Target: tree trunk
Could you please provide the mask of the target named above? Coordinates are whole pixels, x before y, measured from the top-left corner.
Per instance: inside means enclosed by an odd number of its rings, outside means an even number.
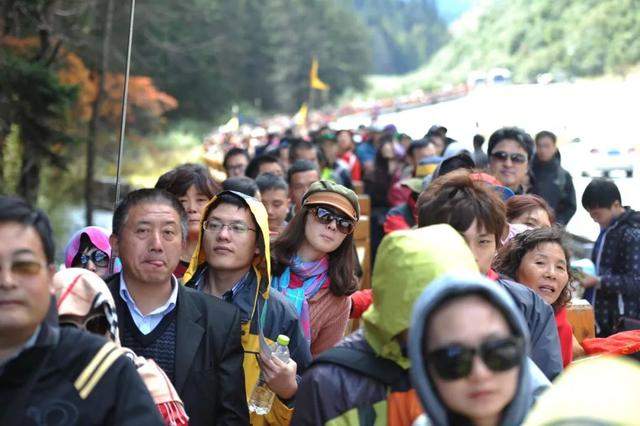
[[[107,0],[107,10],[105,18],[101,56],[97,72],[98,76],[98,90],[92,106],[92,115],[90,121],[87,141],[86,162],[86,172],[84,193],[86,213],[85,218],[87,227],[93,224],[94,204],[93,194],[94,190],[95,164],[95,150],[97,139],[99,132],[100,119],[99,114],[105,90],[105,73],[107,73],[109,68],[109,57],[110,41],[112,32],[113,10],[113,0]]]
[[[38,194],[40,182],[40,174],[42,163],[42,159],[33,144],[33,143],[23,139],[23,154],[21,168],[21,172],[17,190],[17,193],[26,200],[29,204],[34,205],[37,203]]]

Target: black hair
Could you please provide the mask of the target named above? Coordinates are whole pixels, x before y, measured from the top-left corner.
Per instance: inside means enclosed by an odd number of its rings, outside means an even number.
[[[473,144],[474,148],[480,148],[484,144],[485,140],[484,136],[479,134],[475,134],[473,138]]]
[[[40,238],[44,250],[44,254],[48,263],[54,263],[55,247],[52,228],[49,220],[46,214],[40,210],[32,207],[24,200],[16,197],[0,196],[0,223],[18,223],[34,229]]]
[[[274,155],[270,154],[263,154],[263,155],[256,157],[250,161],[247,167],[245,174],[248,178],[255,179],[259,174],[260,167],[264,164],[273,163],[280,165],[279,160]]]
[[[220,190],[220,186],[214,181],[207,167],[198,164],[186,163],[171,170],[162,175],[155,184],[155,188],[159,189],[163,189],[177,197],[184,196],[192,185],[201,193],[211,198]]]
[[[505,140],[513,140],[519,144],[527,153],[527,157],[529,160],[533,157],[534,151],[534,142],[530,135],[523,130],[517,127],[504,127],[497,130],[490,136],[488,146],[488,156],[491,156],[494,149],[497,144]]]
[[[183,241],[186,240],[188,233],[188,219],[187,214],[182,205],[174,195],[163,189],[155,188],[145,188],[130,192],[118,204],[113,215],[112,224],[112,234],[119,236],[125,224],[131,209],[136,206],[142,204],[148,204],[153,203],[166,205],[174,209],[179,215]]]
[[[539,142],[542,138],[550,138],[552,141],[554,145],[556,145],[557,139],[556,135],[552,132],[551,131],[543,130],[536,134],[535,138],[535,142]]]
[[[318,171],[316,164],[311,161],[303,159],[299,159],[301,160],[297,160],[292,164],[287,173],[287,184],[291,185],[293,174],[311,171],[315,170]]]
[[[289,187],[286,181],[281,177],[270,173],[266,173],[261,175],[256,179],[256,183],[261,193],[271,190],[283,190],[288,193]]]
[[[223,166],[226,171],[228,160],[231,158],[238,155],[243,155],[249,162],[250,158],[250,157],[247,151],[246,150],[241,148],[236,147],[231,149],[225,154],[223,162]]]
[[[229,178],[222,182],[222,186],[223,190],[230,191],[236,191],[250,196],[255,197],[258,191],[258,187],[254,180],[250,178],[243,176]]]
[[[621,196],[618,188],[614,182],[608,179],[602,178],[596,178],[589,183],[585,189],[582,198],[582,205],[586,210],[598,208],[611,208],[615,201],[622,203]]]
[[[414,151],[418,149],[422,149],[428,147],[428,146],[433,143],[429,140],[427,139],[422,139],[415,141],[411,142],[407,150],[407,155],[411,157],[412,156]]]
[[[314,144],[308,141],[301,139],[297,138],[295,139],[291,139],[291,144],[289,150],[289,159],[290,163],[297,161],[297,155],[298,151],[303,150],[308,150],[312,149],[315,150],[316,148]]]

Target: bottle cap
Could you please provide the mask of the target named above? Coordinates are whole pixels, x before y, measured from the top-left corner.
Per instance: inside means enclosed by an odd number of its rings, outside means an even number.
[[[288,336],[284,335],[279,335],[277,339],[277,343],[282,346],[288,346],[288,345],[290,342],[290,340]]]

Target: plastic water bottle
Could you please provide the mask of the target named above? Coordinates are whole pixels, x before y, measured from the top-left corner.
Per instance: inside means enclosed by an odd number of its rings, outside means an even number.
[[[262,373],[261,372],[259,378],[254,388],[249,399],[248,406],[251,413],[255,413],[259,415],[265,415],[269,413],[275,397],[275,393],[269,388],[265,381]],[[288,346],[290,340],[288,336],[284,335],[279,335],[272,354],[285,363],[289,362],[290,356]]]

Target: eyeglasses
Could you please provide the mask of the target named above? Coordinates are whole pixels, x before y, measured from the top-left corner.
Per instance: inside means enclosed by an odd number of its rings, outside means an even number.
[[[347,219],[336,214],[323,207],[317,207],[311,210],[318,222],[324,225],[328,225],[335,220],[337,229],[340,232],[344,234],[351,234],[354,230],[355,226],[355,222],[353,220]]]
[[[106,317],[103,313],[97,313],[87,317],[81,324],[68,318],[61,317],[59,321],[60,326],[67,327],[71,327],[85,330],[91,333],[97,334],[103,336],[107,335],[110,330],[110,326],[108,321]]]
[[[499,161],[504,162],[510,158],[513,163],[518,164],[524,164],[527,160],[527,156],[523,154],[519,153],[510,153],[503,151],[496,151],[491,154],[492,157]]]
[[[104,252],[100,250],[96,250],[88,254],[82,254],[79,259],[82,267],[85,268],[88,264],[90,260],[98,267],[107,267],[109,263],[109,256]]]
[[[454,344],[437,349],[427,354],[425,358],[426,362],[431,364],[436,373],[442,380],[451,381],[467,377],[471,374],[474,359],[477,354],[488,368],[495,372],[507,371],[520,363],[524,350],[524,343],[521,337],[512,336],[507,338],[488,340],[482,343],[476,348],[472,348],[459,344]]]
[[[47,267],[46,263],[33,260],[15,260],[2,264],[0,261],[1,269],[8,268],[11,273],[14,277],[21,277],[26,278],[33,277],[39,274],[43,268]]]
[[[216,234],[222,231],[226,226],[232,234],[237,235],[241,235],[245,234],[249,231],[257,232],[256,229],[251,228],[243,222],[235,222],[228,224],[222,222],[217,220],[208,220],[203,223],[203,230]]]

